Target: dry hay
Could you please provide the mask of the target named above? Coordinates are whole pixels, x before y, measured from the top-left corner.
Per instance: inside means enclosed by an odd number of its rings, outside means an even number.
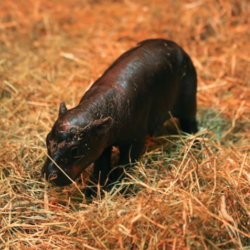
[[[134,1],[56,0],[29,0],[25,1],[3,0],[0,4],[0,78],[1,114],[0,133],[1,137],[0,156],[0,249],[231,249],[243,249],[250,245],[250,188],[250,135],[250,94],[249,90],[250,66],[250,5],[248,0],[163,1]],[[59,103],[64,99],[70,108],[77,104],[86,87],[96,79],[116,57],[142,39],[158,37],[171,39],[182,45],[192,58],[199,74],[198,105],[199,132],[196,136],[201,143],[200,151],[192,147],[195,136],[165,136],[155,140],[155,146],[148,147],[140,162],[128,173],[123,185],[131,184],[133,190],[126,198],[114,189],[102,198],[86,203],[81,193],[74,185],[63,188],[49,187],[39,175],[45,158],[45,137],[57,116]]]

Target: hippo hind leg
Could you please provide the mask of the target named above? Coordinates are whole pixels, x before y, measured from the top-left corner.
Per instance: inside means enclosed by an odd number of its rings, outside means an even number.
[[[197,122],[195,118],[195,117],[191,119],[181,119],[181,118],[179,119],[180,123],[180,126],[182,131],[187,133],[192,134],[196,133],[198,131],[197,126]]]
[[[179,118],[181,130],[184,132],[192,134],[196,133],[198,131],[197,127],[196,114],[197,105],[196,101],[197,83],[197,77],[196,72],[194,66],[190,63],[189,68],[190,66],[190,68],[186,74],[182,79],[181,86],[181,91],[179,99],[177,103],[177,105],[172,115],[178,118]]]

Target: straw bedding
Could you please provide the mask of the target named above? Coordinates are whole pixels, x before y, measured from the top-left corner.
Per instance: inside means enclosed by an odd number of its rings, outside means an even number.
[[[250,119],[250,93],[249,89],[250,69],[250,5],[248,0],[169,1],[159,0],[118,1],[78,0],[30,0],[24,1],[6,0],[0,2],[0,120],[0,249],[247,249],[250,244]],[[40,171],[46,157],[45,137],[57,117],[59,103],[64,99],[69,108],[76,106],[87,87],[122,53],[143,39],[159,37],[174,40],[190,54],[198,73],[198,112],[199,132],[195,135],[179,135],[172,120],[167,131],[173,131],[153,140],[146,148],[141,160],[127,172],[124,182],[98,198],[86,201],[82,191],[89,173],[83,173],[82,179],[76,183],[63,188],[48,185],[40,176]],[[130,192],[125,196],[119,193],[119,189],[130,185]],[[200,141],[201,149],[191,147],[196,139]]]

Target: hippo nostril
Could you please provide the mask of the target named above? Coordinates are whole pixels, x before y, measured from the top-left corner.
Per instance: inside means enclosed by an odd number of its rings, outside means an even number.
[[[51,180],[56,179],[59,172],[58,170],[52,170],[50,174],[49,175],[49,179]]]
[[[51,172],[52,176],[53,174],[57,174],[58,172],[57,168],[56,170],[52,170]]]

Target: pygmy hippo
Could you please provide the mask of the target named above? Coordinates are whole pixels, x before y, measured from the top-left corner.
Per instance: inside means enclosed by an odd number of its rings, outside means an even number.
[[[172,41],[161,39],[149,39],[141,42],[135,47],[121,55],[90,88],[83,96],[77,107],[68,110],[63,101],[60,105],[59,116],[46,139],[48,156],[41,173],[49,180],[51,176],[54,176],[53,182],[60,187],[72,183],[66,174],[73,180],[80,176],[85,168],[94,162],[94,170],[90,181],[103,186],[107,179],[111,170],[111,156],[112,146],[118,146],[120,153],[118,165],[125,165],[136,161],[140,156],[144,147],[147,134],[153,134],[157,127],[170,118],[170,113],[179,120],[182,131],[189,133],[197,133],[196,112],[196,102],[197,80],[196,71],[190,58],[184,50]],[[111,178],[112,182],[118,180],[123,172],[123,168],[117,168],[112,171]],[[60,170],[56,165],[60,167],[65,173]]]

